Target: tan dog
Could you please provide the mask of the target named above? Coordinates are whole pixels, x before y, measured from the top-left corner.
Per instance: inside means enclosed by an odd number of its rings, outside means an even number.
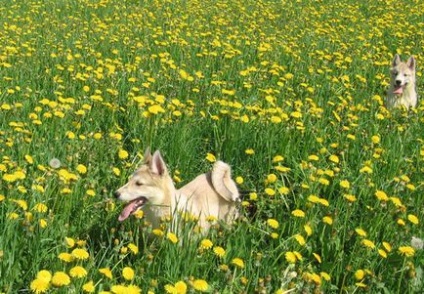
[[[386,100],[386,107],[389,108],[400,107],[402,106],[408,109],[411,107],[416,107],[417,103],[417,97],[415,81],[415,72],[416,62],[414,57],[412,55],[406,62],[402,62],[399,55],[397,53],[392,61],[391,74],[391,79],[390,86]]]
[[[128,183],[117,190],[114,195],[117,199],[130,202],[125,207],[119,217],[119,221],[123,221],[142,207],[147,218],[152,224],[154,228],[159,226],[162,217],[175,216],[177,212],[187,212],[194,216],[199,218],[198,225],[202,228],[208,229],[211,223],[206,220],[210,217],[230,223],[240,215],[236,205],[239,201],[239,193],[235,183],[231,178],[231,170],[229,165],[221,161],[217,161],[214,165],[212,171],[198,176],[192,181],[178,190],[175,187],[169,173],[165,163],[159,151],[155,151],[153,155],[147,150],[144,157],[144,161],[141,167],[133,174]]]

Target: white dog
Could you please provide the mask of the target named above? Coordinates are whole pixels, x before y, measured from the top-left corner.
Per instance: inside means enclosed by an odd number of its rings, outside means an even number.
[[[198,225],[202,228],[206,229],[210,227],[209,218],[223,221],[230,223],[236,219],[239,215],[237,204],[239,201],[239,193],[235,183],[231,177],[231,170],[229,165],[221,161],[217,161],[214,165],[212,171],[198,176],[192,181],[177,191],[170,176],[166,165],[159,151],[155,151],[152,156],[148,148],[145,154],[143,163],[126,184],[117,190],[114,195],[117,199],[129,202],[125,207],[119,217],[119,221],[123,221],[138,210],[142,208],[148,220],[152,223],[153,227],[158,227],[163,217],[175,216],[175,213],[179,212],[188,213],[198,219]]]
[[[402,62],[399,55],[396,54],[392,62],[392,66],[390,71],[391,75],[391,80],[386,101],[386,108],[392,108],[402,106],[408,109],[411,107],[416,107],[417,103],[417,97],[415,79],[415,73],[416,61],[414,57],[410,56],[406,62]]]

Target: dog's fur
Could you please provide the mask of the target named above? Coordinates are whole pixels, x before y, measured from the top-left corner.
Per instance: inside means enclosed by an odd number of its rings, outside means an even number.
[[[227,223],[232,223],[239,215],[237,204],[239,201],[239,193],[236,185],[231,176],[231,170],[229,165],[221,161],[217,161],[210,172],[200,175],[177,191],[163,159],[158,149],[152,156],[148,148],[144,156],[144,161],[140,168],[136,171],[127,183],[115,192],[115,197],[120,200],[129,202],[123,210],[119,218],[121,222],[142,207],[148,221],[151,222],[154,228],[159,226],[162,218],[167,217],[175,217],[179,212],[188,213],[198,219],[198,225],[202,228],[207,230],[210,226],[209,216],[217,220],[221,220]]]
[[[417,97],[415,79],[415,73],[416,61],[414,57],[410,56],[406,62],[402,62],[399,55],[397,53],[392,61],[392,65],[390,70],[391,76],[390,86],[388,90],[386,101],[386,108],[402,107],[406,107],[407,109],[416,107],[417,103]]]

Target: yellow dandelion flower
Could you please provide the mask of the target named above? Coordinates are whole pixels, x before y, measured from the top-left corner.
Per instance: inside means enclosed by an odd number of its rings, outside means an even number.
[[[39,279],[45,281],[49,283],[50,282],[52,278],[52,273],[51,275],[50,271],[46,270],[40,270],[37,274],[37,279]]]
[[[305,217],[305,212],[299,209],[295,209],[297,210],[293,210],[291,213],[292,215],[296,217],[303,218]]]
[[[64,272],[60,271],[54,273],[51,282],[53,286],[59,287],[69,285],[71,281],[69,276]]]
[[[308,158],[309,161],[318,161],[319,159],[320,158],[316,155],[309,155]]]
[[[415,254],[415,249],[413,247],[409,246],[400,246],[398,249],[399,254],[403,256],[410,257],[414,256]]]
[[[206,158],[206,160],[210,162],[214,162],[216,161],[216,157],[211,153],[207,153]]]
[[[345,189],[349,189],[350,187],[350,182],[347,180],[341,180],[339,184],[341,185],[339,186]]]
[[[278,229],[279,227],[279,222],[277,220],[273,219],[268,219],[267,222],[268,226],[269,226],[274,229]]]
[[[113,167],[115,168],[112,168],[113,173],[117,176],[120,176],[121,172],[119,168]]]
[[[33,158],[29,155],[25,155],[24,157],[26,161],[30,164],[33,164],[34,162]]]
[[[285,258],[288,263],[292,263],[293,264],[297,262],[297,259],[295,254],[293,253],[295,252],[291,252],[289,251],[285,253]]]
[[[329,224],[327,225],[332,225],[333,223],[333,219],[329,216],[324,216],[326,217],[322,217],[324,218],[322,219],[324,223]]]
[[[384,248],[387,252],[391,252],[392,248],[390,244],[387,242],[382,242],[382,244]]]
[[[340,162],[339,157],[336,155],[330,155],[329,160],[337,164],[338,163]]]
[[[92,280],[86,283],[82,286],[83,291],[87,293],[94,293],[95,291],[95,287],[93,282]]]
[[[306,241],[302,235],[298,234],[294,235],[295,240],[300,244],[298,245],[304,246],[306,243]]]
[[[47,281],[40,279],[37,278],[32,281],[30,285],[30,289],[36,294],[43,293],[47,292],[50,286],[50,283]]]
[[[407,219],[412,223],[416,225],[420,224],[419,223],[419,220],[417,216],[416,218],[416,216],[412,214],[408,214]]]
[[[378,190],[375,192],[375,196],[376,196],[378,200],[383,201],[388,201],[389,199],[389,198],[385,192],[380,190]]]
[[[237,184],[241,185],[241,183],[242,185],[244,181],[243,177],[239,176],[237,176],[235,180]]]
[[[278,192],[283,195],[288,195],[290,193],[290,189],[288,187],[284,186],[283,186],[279,188],[278,187]]]
[[[86,191],[86,195],[91,196],[89,197],[93,197],[97,194],[96,193],[93,189],[89,189],[87,190]]]
[[[65,242],[68,248],[73,248],[75,245],[75,240],[73,238],[65,237]]]
[[[186,294],[187,292],[187,284],[183,281],[180,281],[176,282],[174,286],[177,294]]]
[[[404,220],[402,219],[398,219],[397,222],[397,224],[401,226],[405,226],[406,224]]]
[[[73,255],[69,253],[65,253],[67,252],[63,253],[60,253],[58,256],[59,259],[63,261],[68,263],[73,261],[74,259]]]
[[[81,174],[86,174],[87,172],[87,168],[86,166],[82,164],[78,164],[76,168],[77,172]]]
[[[316,285],[320,285],[322,283],[320,275],[319,275],[315,273],[305,273],[303,276],[306,281],[308,282],[312,282],[316,284]]]
[[[108,268],[101,268],[100,267],[99,272],[102,274],[106,277],[110,279],[114,278],[113,277],[111,270]]]
[[[219,246],[215,246],[213,249],[214,254],[219,257],[221,258],[225,256],[226,252],[224,248]]]
[[[379,255],[384,258],[387,258],[387,254],[385,250],[381,249],[379,249],[378,252]]]
[[[344,194],[343,196],[347,201],[352,203],[356,201],[357,200],[356,196],[355,196],[351,194]]]
[[[367,235],[366,231],[360,228],[356,228],[355,231],[358,235],[362,237],[366,237]]]
[[[74,266],[76,267],[71,268],[69,272],[70,276],[74,278],[82,278],[86,276],[87,275],[87,271],[83,267],[79,266]]]
[[[177,235],[171,232],[168,232],[167,235],[167,239],[171,241],[174,244],[178,243],[179,239],[178,239]]]
[[[324,280],[329,281],[331,280],[331,277],[328,273],[324,272],[320,272],[320,275]]]
[[[126,150],[122,149],[121,148],[118,152],[118,155],[119,159],[123,160],[128,158],[129,156],[128,152]]]
[[[166,284],[164,287],[166,293],[169,294],[177,294],[177,291],[174,285],[170,284]]]
[[[275,163],[280,162],[284,160],[284,157],[280,155],[277,155],[273,157],[272,162]]]
[[[307,235],[307,236],[311,236],[313,231],[312,232],[312,228],[309,224],[305,224],[307,225],[304,225],[304,229]]]
[[[209,287],[208,282],[202,279],[197,279],[192,282],[192,287],[197,291],[204,292],[208,291]]]
[[[213,246],[213,242],[209,239],[203,239],[200,243],[200,249],[205,250],[211,249]]]
[[[273,231],[270,235],[272,239],[278,239],[279,236],[278,233],[274,232]]]
[[[252,155],[256,152],[254,150],[250,148],[251,149],[246,149],[245,152],[245,154],[250,155]]]
[[[112,287],[111,285],[110,291],[115,294],[128,294],[128,290],[126,286],[122,285],[113,285]]]
[[[320,255],[316,254],[318,253],[313,253],[314,258],[319,262],[317,263],[322,263],[322,259],[321,259]]]
[[[79,248],[73,249],[71,253],[74,258],[81,260],[85,260],[89,258],[89,254],[85,249]]]
[[[162,237],[164,236],[164,231],[160,229],[153,229],[152,232],[155,236]]]
[[[276,175],[274,174],[270,174],[268,175],[267,176],[266,182],[269,184],[272,183],[275,183],[277,180],[278,179]]]
[[[244,268],[245,266],[244,261],[240,258],[233,258],[231,262],[231,264],[232,264],[240,268]]]
[[[355,271],[354,275],[356,280],[359,281],[364,279],[365,275],[366,274],[364,270],[360,269],[356,271]]]
[[[128,247],[132,254],[137,255],[139,253],[139,249],[138,246],[134,245],[136,244],[130,243],[128,246]]]
[[[371,139],[372,143],[376,144],[380,143],[380,136],[376,135],[372,136]]]
[[[273,196],[276,194],[275,190],[271,188],[266,188],[265,190],[265,194],[272,197]]]
[[[308,196],[307,200],[313,203],[318,203],[320,198],[318,196],[314,195],[309,195],[311,196]]]
[[[361,244],[365,247],[372,249],[376,248],[375,247],[375,246],[374,242],[368,239],[363,239],[361,242]]]
[[[129,281],[133,279],[135,275],[134,270],[130,267],[124,267],[122,271],[122,275],[125,280]]]
[[[38,203],[34,206],[33,210],[34,210],[39,213],[44,213],[48,211],[48,209],[47,205],[46,205],[42,203]]]

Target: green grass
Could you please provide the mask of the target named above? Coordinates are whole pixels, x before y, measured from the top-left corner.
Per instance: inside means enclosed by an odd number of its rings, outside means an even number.
[[[411,248],[412,236],[423,240],[424,193],[422,176],[424,169],[423,104],[409,112],[403,109],[387,110],[382,104],[387,86],[390,62],[396,52],[405,58],[413,54],[417,60],[418,93],[423,93],[421,63],[424,26],[422,1],[378,1],[362,4],[352,0],[294,1],[36,1],[3,1],[0,13],[0,292],[75,293],[88,292],[91,281],[95,292],[128,293],[178,293],[206,291],[212,293],[346,293],[419,293],[423,287],[424,250],[416,248],[408,257],[403,253]],[[178,187],[212,167],[206,158],[209,153],[229,163],[245,197],[241,209],[244,215],[233,227],[217,224],[204,236],[186,238],[195,224],[187,224],[175,245],[167,234],[167,223],[151,237],[153,228],[133,217],[121,224],[117,220],[122,204],[113,200],[113,192],[125,182],[141,161],[144,150],[148,147],[161,150]],[[77,265],[86,270],[79,279],[75,273]],[[60,168],[48,165],[53,158],[60,160]],[[123,268],[134,270],[135,276],[123,274]],[[111,279],[99,270],[108,268],[112,274]],[[88,252],[87,259],[78,252],[78,248]],[[201,249],[201,240],[212,245]],[[297,210],[304,212],[304,217],[294,216]],[[54,278],[44,277],[46,269]],[[119,155],[123,149],[129,157]]]

